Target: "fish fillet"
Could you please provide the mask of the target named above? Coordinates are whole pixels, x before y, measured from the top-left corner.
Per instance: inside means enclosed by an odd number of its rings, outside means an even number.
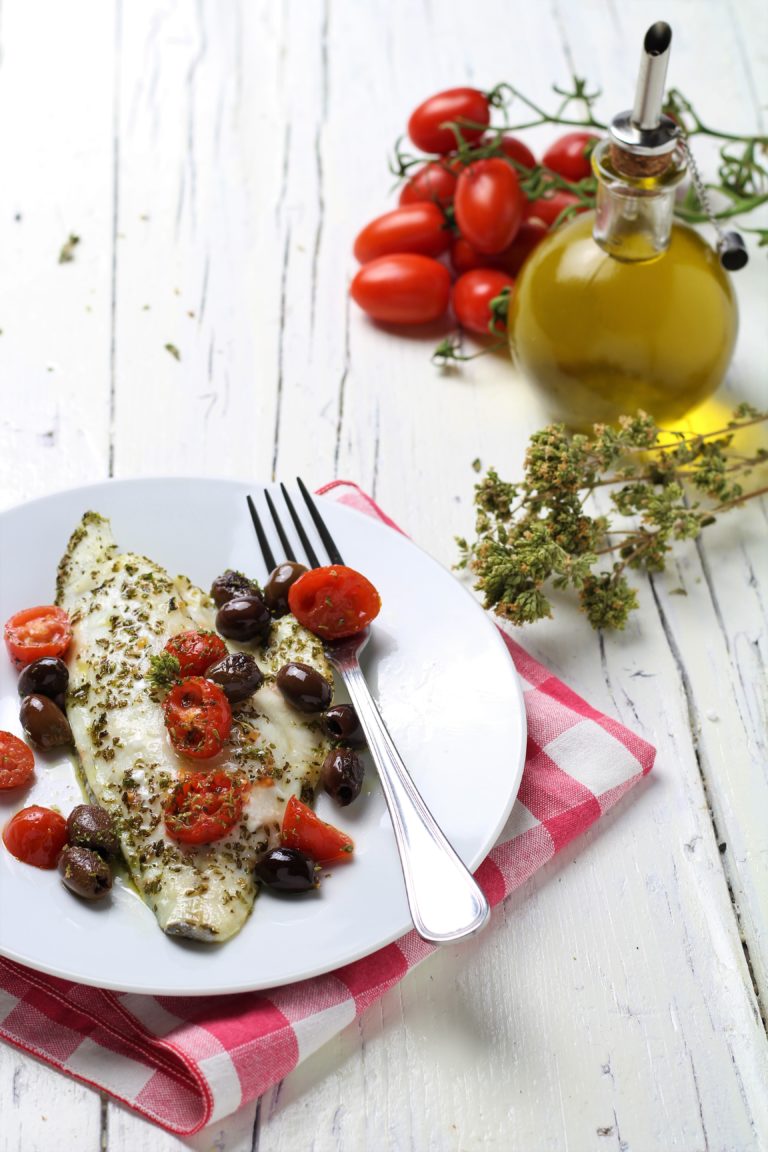
[[[293,659],[312,665],[332,683],[333,678],[319,642],[290,615],[274,622],[267,647],[229,644],[231,650],[251,651],[265,675],[263,687],[235,709],[231,741],[217,757],[203,762],[184,761],[172,748],[165,729],[161,699],[148,678],[151,656],[162,651],[170,636],[193,628],[213,629],[216,608],[210,598],[184,576],[174,577],[145,557],[119,551],[106,518],[89,511],[73,534],[58,571],[57,603],[69,613],[74,627],[69,658],[68,716],[88,793],[112,815],[133,881],[165,933],[213,942],[225,941],[241,928],[252,908],[257,890],[253,872],[257,859],[278,843],[285,803],[292,793],[309,802],[315,793],[321,764],[330,746],[318,722],[291,709],[273,683],[278,668]],[[213,845],[180,845],[165,834],[163,812],[165,800],[184,770],[210,767],[244,773],[252,783],[241,823]]]

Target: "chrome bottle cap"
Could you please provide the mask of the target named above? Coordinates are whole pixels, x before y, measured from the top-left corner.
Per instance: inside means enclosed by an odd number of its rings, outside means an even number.
[[[610,135],[613,142],[631,154],[642,156],[657,156],[672,152],[677,145],[679,136],[678,126],[671,118],[662,114],[662,107],[672,34],[670,26],[664,22],[657,22],[648,29],[644,39],[634,105],[632,109],[618,114],[610,124]]]

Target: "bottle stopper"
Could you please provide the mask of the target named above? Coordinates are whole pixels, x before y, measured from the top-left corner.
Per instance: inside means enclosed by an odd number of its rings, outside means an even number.
[[[618,114],[610,124],[611,158],[616,169],[624,175],[638,177],[659,175],[667,168],[678,142],[679,130],[675,121],[662,113],[662,108],[672,35],[671,27],[664,22],[657,22],[649,28],[644,38],[634,104],[632,109]]]

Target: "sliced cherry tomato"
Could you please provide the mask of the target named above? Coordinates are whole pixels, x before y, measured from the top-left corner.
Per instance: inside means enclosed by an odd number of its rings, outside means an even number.
[[[458,174],[447,162],[432,162],[417,170],[402,187],[399,199],[400,206],[419,202],[432,202],[443,208],[452,203]]]
[[[465,141],[472,142],[482,137],[485,128],[490,123],[490,107],[486,94],[474,88],[462,87],[439,92],[421,103],[413,112],[408,123],[408,135],[414,144],[424,152],[445,154],[456,150],[458,138],[450,128],[441,126],[448,122],[458,123]],[[461,121],[469,121],[482,126],[478,128],[461,127]]]
[[[174,636],[165,644],[165,650],[179,661],[181,677],[202,676],[211,665],[227,655],[228,650],[223,640],[216,633],[204,631],[187,631]]]
[[[5,623],[4,634],[5,642],[12,660],[18,668],[42,657],[60,657],[65,653],[72,639],[72,629],[67,613],[57,606],[48,605],[29,608],[16,613]]]
[[[218,685],[201,677],[189,677],[173,687],[166,697],[164,704],[165,723],[174,749],[182,755],[195,759],[207,759],[219,753],[230,733],[232,722],[231,708],[226,696]]]
[[[465,273],[458,278],[453,287],[452,303],[456,319],[462,327],[474,333],[487,336],[491,333],[490,324],[495,315],[491,307],[491,302],[502,294],[505,289],[512,289],[515,281],[504,272],[496,269],[480,268]],[[504,306],[500,316],[496,317],[496,323],[499,328],[505,328],[509,293],[507,292]]]
[[[366,264],[358,271],[350,287],[350,293],[355,302],[373,319],[384,323],[405,324],[419,324],[434,321],[443,315],[447,309],[450,292],[450,273],[444,265],[432,258],[416,254],[397,254],[381,257]]]
[[[571,182],[577,182],[590,176],[592,172],[590,157],[596,143],[601,138],[590,132],[579,131],[566,134],[560,137],[549,146],[543,155],[542,164]]]
[[[459,177],[454,201],[456,221],[463,236],[480,252],[493,254],[503,251],[513,240],[525,213],[527,201],[519,185],[518,178],[512,166],[500,157],[477,161],[466,168]]]
[[[325,639],[335,639],[358,634],[380,613],[381,601],[378,592],[367,578],[355,570],[343,565],[332,565],[308,570],[289,588],[288,599],[290,610],[299,622],[310,631]]]
[[[34,755],[28,746],[16,736],[8,732],[0,731],[0,790],[15,788],[25,784],[30,778],[34,770]]]
[[[287,802],[282,825],[281,839],[283,846],[297,849],[304,853],[317,863],[322,865],[348,859],[354,851],[354,842],[347,834],[320,819],[312,809],[292,795]]]
[[[67,822],[61,814],[50,809],[34,805],[23,809],[15,814],[3,830],[3,840],[7,848],[15,857],[23,862],[42,869],[55,869],[60,852],[67,842]]]
[[[382,256],[399,253],[415,253],[427,256],[438,256],[450,247],[451,235],[442,210],[434,203],[418,202],[397,208],[371,221],[358,235],[354,244],[354,256],[363,264]]]
[[[533,168],[536,164],[536,160],[534,155],[530,148],[519,138],[512,136],[497,137],[496,142],[501,148],[505,155],[525,168]]]
[[[563,189],[558,189],[547,195],[536,200],[529,202],[527,213],[528,218],[535,218],[550,226],[554,224],[565,209],[575,206],[575,214],[589,210],[587,206],[578,200],[577,196]]]
[[[178,782],[168,798],[164,810],[166,832],[172,839],[185,844],[206,844],[214,842],[225,836],[241,819],[249,785],[243,777],[230,775],[223,771],[188,773]]]

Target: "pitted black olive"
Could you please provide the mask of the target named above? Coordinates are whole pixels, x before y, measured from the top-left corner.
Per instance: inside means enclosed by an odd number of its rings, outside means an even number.
[[[60,659],[56,657],[43,657],[25,666],[21,673],[18,682],[18,692],[21,697],[33,694],[44,696],[55,700],[61,695],[65,693],[68,685],[69,675],[66,664]]]
[[[326,731],[331,738],[353,746],[363,746],[365,742],[365,735],[354,707],[349,704],[338,704],[328,709],[324,718],[325,727]]]
[[[276,685],[289,703],[299,711],[307,713],[321,712],[330,705],[332,698],[332,687],[318,671],[310,666],[299,662],[291,662],[280,668],[276,677]]]
[[[61,852],[58,863],[58,868],[64,884],[70,891],[84,899],[94,900],[104,897],[112,888],[112,874],[109,866],[95,851],[79,846],[67,846]]]
[[[364,777],[364,765],[353,750],[348,748],[336,748],[327,754],[321,770],[320,781],[325,791],[341,806],[349,805],[360,793]]]
[[[235,597],[261,595],[258,585],[239,572],[232,569],[228,569],[215,579],[212,585],[210,593],[217,607],[220,607]]]
[[[289,611],[288,598],[289,589],[297,579],[307,571],[306,566],[290,561],[284,561],[274,568],[265,584],[263,594],[265,602],[275,617],[285,615]]]
[[[72,743],[72,732],[67,718],[54,701],[43,695],[31,694],[22,699],[20,710],[20,720],[26,736],[35,745],[44,750],[48,750]]]
[[[224,604],[219,610],[216,617],[216,629],[226,638],[240,642],[265,641],[269,634],[271,626],[271,616],[263,600],[257,595],[238,595]]]
[[[261,687],[264,678],[261,670],[252,656],[246,653],[236,652],[227,655],[206,670],[205,677],[218,685],[223,691],[231,704],[236,704],[248,698]]]
[[[89,849],[104,855],[118,855],[120,851],[119,841],[109,813],[100,806],[83,804],[75,807],[69,815],[67,822],[67,832],[70,845]]]
[[[256,878],[273,889],[286,892],[304,892],[319,886],[316,877],[315,862],[300,850],[286,847],[279,847],[267,853],[257,864],[255,870]]]

